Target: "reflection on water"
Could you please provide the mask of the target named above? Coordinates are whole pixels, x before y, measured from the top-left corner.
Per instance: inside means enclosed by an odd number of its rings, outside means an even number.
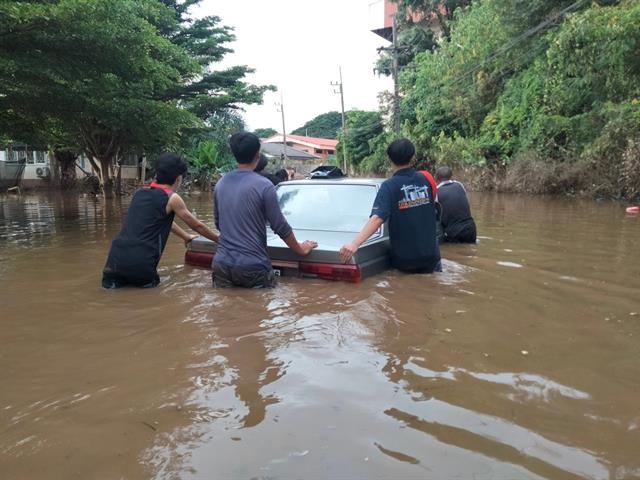
[[[445,273],[434,276],[407,276],[391,271],[356,285],[287,278],[273,291],[213,291],[208,272],[183,266],[180,240],[172,239],[161,265],[162,286],[154,290],[102,291],[98,285],[110,239],[116,234],[127,202],[109,203],[82,197],[0,197],[0,435],[0,469],[3,478],[119,478],[324,479],[328,478],[611,479],[640,478],[640,326],[639,219],[626,216],[619,205],[477,194],[472,200],[482,236],[477,246],[444,246]],[[211,221],[210,199],[187,199],[199,216]]]

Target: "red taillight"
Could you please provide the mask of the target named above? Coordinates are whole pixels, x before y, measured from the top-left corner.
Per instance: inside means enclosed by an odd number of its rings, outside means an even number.
[[[299,265],[299,272],[303,275],[311,275],[328,280],[337,280],[353,282],[357,282],[361,281],[362,277],[360,269],[357,265],[327,264],[317,263],[311,263],[301,262]]]
[[[188,250],[185,254],[185,264],[200,267],[207,268],[211,268],[212,265],[213,255],[212,253],[206,253],[196,252]]]

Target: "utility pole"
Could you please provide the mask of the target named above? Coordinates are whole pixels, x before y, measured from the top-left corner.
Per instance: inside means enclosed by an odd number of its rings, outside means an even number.
[[[401,127],[400,110],[399,65],[399,52],[397,40],[397,20],[395,14],[393,20],[392,38],[393,66],[394,95],[393,102],[394,129],[396,137],[400,138]]]
[[[283,152],[285,164],[288,166],[287,143],[287,138],[285,122],[285,114],[284,109],[283,96],[282,91],[280,101],[275,103],[275,104],[278,111],[281,112],[282,121],[283,141]]]
[[[391,113],[394,133],[396,137],[400,137],[401,131],[400,98],[400,90],[399,77],[400,73],[399,56],[401,52],[407,51],[410,47],[400,47],[398,44],[398,30],[397,19],[394,15],[392,30],[392,45],[389,47],[382,47],[378,49],[378,53],[385,52],[390,52],[392,59],[391,75],[392,75],[394,87]]]
[[[342,125],[343,137],[346,141],[347,136],[347,132],[345,112],[344,103],[344,93],[342,73],[341,66],[339,66],[339,81],[335,82],[331,82],[331,86],[334,86],[334,94],[340,94],[341,98]],[[347,158],[346,145],[343,145],[342,154],[343,152],[343,170],[345,174],[348,172],[348,165]]]

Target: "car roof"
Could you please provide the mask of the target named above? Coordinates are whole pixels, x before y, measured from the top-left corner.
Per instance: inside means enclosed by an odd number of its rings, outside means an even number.
[[[314,179],[294,180],[280,183],[279,185],[315,185],[319,184],[328,185],[371,185],[378,186],[386,180],[385,178],[362,178],[342,177],[340,178]]]

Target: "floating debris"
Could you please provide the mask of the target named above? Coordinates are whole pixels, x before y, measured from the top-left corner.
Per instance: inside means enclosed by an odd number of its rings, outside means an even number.
[[[523,266],[524,265],[513,262],[502,261],[498,261],[497,264],[504,267],[513,268],[523,268]]]
[[[142,421],[141,423],[154,431],[157,431],[157,428],[153,425],[145,421]],[[157,422],[153,422],[156,423],[157,425]]]
[[[445,332],[450,333],[452,333],[452,329],[448,328],[445,328]]]
[[[525,350],[522,350],[521,353],[524,357],[525,356],[529,355],[529,351]]]

